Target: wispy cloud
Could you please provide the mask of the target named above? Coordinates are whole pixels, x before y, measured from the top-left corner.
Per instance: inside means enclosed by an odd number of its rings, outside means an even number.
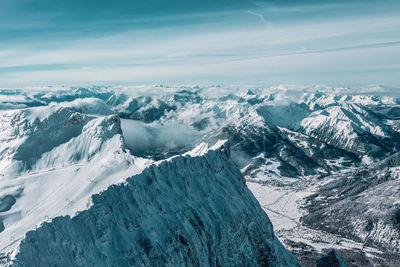
[[[199,5],[192,2],[181,8],[169,7],[170,15],[162,14],[158,10],[149,10],[147,5],[140,6],[131,17],[128,12],[113,8],[121,16],[112,16],[102,4],[91,12],[89,4],[85,12],[78,7],[79,12],[74,13],[74,8],[61,9],[54,13],[54,5],[43,9],[45,16],[30,28],[24,28],[28,21],[22,20],[16,27],[21,31],[32,31],[28,34],[19,36],[5,36],[0,43],[0,86],[80,84],[106,83],[121,84],[178,82],[263,83],[273,84],[282,83],[331,83],[335,84],[400,83],[393,73],[400,71],[400,18],[393,9],[394,1],[387,1],[386,6],[366,1],[362,3],[349,1],[332,4],[315,4],[301,5],[294,2],[284,5],[267,2],[250,2],[244,5],[234,4],[223,10],[223,5],[205,2],[205,7],[196,9]],[[2,25],[0,33],[11,32],[12,26]],[[28,15],[30,9],[25,7],[21,12]],[[54,26],[45,25],[54,18]],[[63,26],[69,18],[71,26]],[[19,10],[11,5],[10,10]],[[128,10],[135,6],[127,5]],[[86,14],[89,18],[80,18]],[[23,0],[30,3],[34,0]],[[358,9],[364,12],[353,12]]]

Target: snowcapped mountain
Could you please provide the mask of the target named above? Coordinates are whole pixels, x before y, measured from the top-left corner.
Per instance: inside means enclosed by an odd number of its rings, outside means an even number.
[[[212,148],[202,153],[202,149],[197,149],[185,156],[178,156],[151,166],[138,175],[129,178],[122,184],[112,186],[98,195],[92,195],[93,204],[89,209],[78,214],[74,217],[57,217],[50,223],[45,223],[35,231],[28,232],[19,249],[14,261],[16,266],[70,265],[79,266],[193,266],[236,265],[299,266],[296,259],[285,250],[273,233],[271,223],[255,199],[244,185],[244,180],[240,172],[227,157],[229,149],[225,143],[221,148]]]
[[[1,147],[1,165],[5,172],[18,173],[29,170],[42,169],[54,167],[60,167],[81,161],[87,161],[92,157],[98,155],[100,151],[106,149],[105,146],[112,146],[114,150],[123,150],[122,134],[120,126],[120,120],[118,116],[114,115],[98,118],[75,111],[73,107],[76,103],[72,103],[72,107],[65,107],[62,105],[37,107],[14,111],[8,111],[1,114],[1,122],[0,129],[2,138]],[[79,105],[90,111],[89,102],[85,101]]]
[[[399,236],[397,217],[398,195],[398,151],[400,144],[400,95],[384,87],[368,88],[356,95],[346,88],[248,88],[140,86],[123,88],[38,88],[0,91],[0,248],[4,262],[9,258],[16,266],[33,265],[150,265],[233,265],[238,262],[251,265],[294,266],[299,264],[280,244],[276,237],[306,266],[313,266],[322,255],[361,265],[396,266],[400,261],[397,249]],[[220,140],[229,140],[229,150]],[[246,185],[251,189],[259,204],[253,198]]]
[[[366,155],[382,156],[398,145],[400,138],[400,134],[389,126],[384,123],[385,116],[379,116],[365,107],[355,104],[351,104],[345,103],[327,107],[322,110],[318,110],[310,114],[310,116],[302,120],[299,127],[299,131],[311,136],[318,138],[326,143],[356,154],[362,155]]]
[[[0,207],[0,235],[4,236],[0,240],[1,252],[8,251],[24,236],[27,231],[34,229],[43,221],[48,221],[60,215],[73,215],[76,211],[86,209],[90,203],[90,195],[102,191],[110,185],[123,180],[128,175],[140,172],[151,160],[136,158],[126,152],[118,115],[110,115],[101,117],[83,114],[76,111],[76,101],[67,104],[36,107],[1,112],[1,130]],[[90,111],[90,105],[98,101],[81,101],[81,106]]]
[[[23,108],[4,111],[0,114],[2,135],[0,194],[0,233],[1,259],[4,264],[20,266],[67,265],[162,265],[231,264],[239,262],[255,265],[298,266],[297,260],[286,251],[274,235],[271,223],[245,185],[245,181],[239,170],[227,156],[231,154],[227,143],[209,148],[204,144],[187,153],[160,161],[134,156],[135,146],[127,150],[119,116],[105,102],[90,95],[89,98],[75,99],[70,102],[52,103]],[[47,238],[55,233],[58,244]],[[30,242],[44,242],[39,247]],[[90,252],[82,254],[91,246]],[[60,226],[64,229],[53,230]],[[115,225],[121,226],[118,231]]]

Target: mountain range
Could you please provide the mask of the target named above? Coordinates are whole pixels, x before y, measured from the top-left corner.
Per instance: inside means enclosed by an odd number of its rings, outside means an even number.
[[[379,86],[367,88],[356,93],[352,89],[321,87],[297,88],[280,86],[267,88],[235,88],[187,86],[172,87],[157,85],[134,87],[46,88],[0,89],[0,253],[2,264],[20,266],[68,265],[125,266],[130,265],[181,266],[227,265],[270,266],[314,266],[330,257],[347,266],[397,266],[400,262],[400,183],[400,96],[395,88]]]

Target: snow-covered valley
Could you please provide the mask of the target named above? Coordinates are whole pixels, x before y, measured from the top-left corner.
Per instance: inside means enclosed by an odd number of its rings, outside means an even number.
[[[303,266],[314,266],[317,259],[333,248],[351,266],[395,266],[400,263],[398,247],[400,235],[398,150],[400,146],[400,133],[395,125],[400,125],[400,98],[395,91],[384,87],[368,88],[356,95],[346,88],[246,88],[145,86],[122,88],[36,88],[16,90],[0,89],[0,262],[7,265],[26,266],[72,265],[77,266],[178,265],[242,265],[295,266],[299,263],[287,250],[294,254]]]

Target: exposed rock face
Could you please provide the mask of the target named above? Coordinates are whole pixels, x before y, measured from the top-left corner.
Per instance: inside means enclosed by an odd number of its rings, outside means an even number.
[[[124,184],[112,185],[105,191],[92,197],[93,205],[87,210],[80,213],[74,217],[57,217],[50,223],[45,223],[35,231],[28,232],[13,263],[16,266],[184,266],[299,266],[298,262],[290,253],[286,251],[274,235],[270,221],[246,186],[244,179],[237,167],[228,159],[229,151],[226,143],[220,148],[214,148],[206,152],[201,148],[185,156],[179,156],[149,167],[140,174],[127,179]]]
[[[337,254],[335,250],[331,250],[328,254],[322,257],[317,260],[316,267],[346,267],[348,266],[344,259]]]

